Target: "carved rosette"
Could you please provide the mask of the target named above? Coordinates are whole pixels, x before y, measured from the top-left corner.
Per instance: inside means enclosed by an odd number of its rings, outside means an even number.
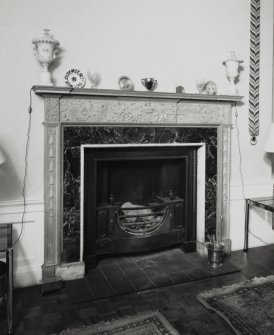
[[[45,121],[48,122],[58,122],[59,120],[59,99],[55,98],[46,98],[45,101]]]

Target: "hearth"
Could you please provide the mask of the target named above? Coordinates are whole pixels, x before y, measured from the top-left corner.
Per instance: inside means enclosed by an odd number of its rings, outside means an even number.
[[[130,145],[84,145],[82,157],[84,161],[83,183],[84,187],[83,195],[84,199],[84,259],[87,266],[95,266],[97,255],[108,254],[133,253],[153,250],[174,245],[181,245],[185,251],[196,251],[196,177],[197,147],[177,145]]]

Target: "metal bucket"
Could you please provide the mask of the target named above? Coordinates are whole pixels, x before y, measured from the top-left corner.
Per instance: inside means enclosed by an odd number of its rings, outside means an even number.
[[[211,267],[216,268],[218,268],[222,266],[223,256],[224,250],[224,246],[222,245],[217,248],[219,249],[214,248],[214,246],[210,244],[207,245],[208,253],[208,263]]]

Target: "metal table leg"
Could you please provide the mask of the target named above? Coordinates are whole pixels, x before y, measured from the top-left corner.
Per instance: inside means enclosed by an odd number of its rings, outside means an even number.
[[[244,247],[244,252],[247,252],[248,250],[248,242],[249,226],[249,210],[250,204],[249,199],[246,199],[245,210],[245,230]]]
[[[7,297],[7,310],[8,328],[8,334],[13,334],[14,329],[13,318],[13,248],[8,248],[6,252],[6,256],[8,268],[8,278]]]

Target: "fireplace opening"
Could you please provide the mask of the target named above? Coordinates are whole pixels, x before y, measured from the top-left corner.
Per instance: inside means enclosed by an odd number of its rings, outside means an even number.
[[[84,249],[84,260],[87,268],[96,266],[98,256],[103,255],[146,252],[168,247],[180,245],[187,252],[196,251],[196,215],[197,147],[193,146],[159,145],[106,145],[88,146],[83,146],[84,152],[83,191],[84,199],[83,203]]]

